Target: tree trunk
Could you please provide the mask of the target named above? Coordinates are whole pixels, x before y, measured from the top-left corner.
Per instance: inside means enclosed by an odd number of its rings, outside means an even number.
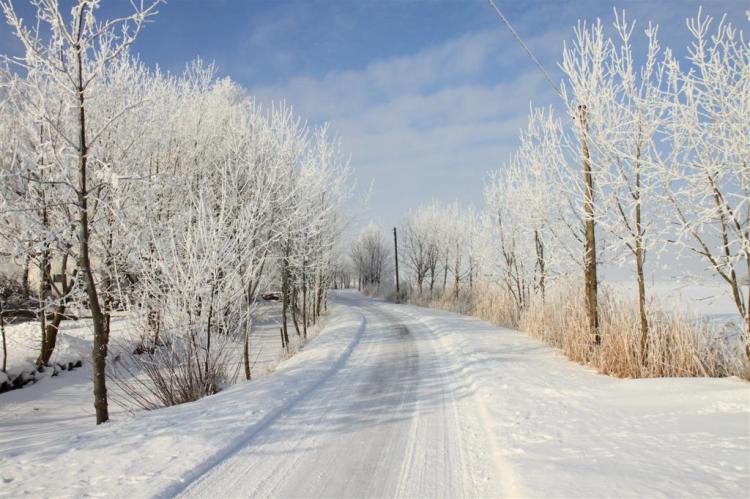
[[[297,295],[298,293],[296,289],[291,292],[291,301],[290,305],[293,324],[298,337],[301,336],[301,332],[298,321],[297,315],[298,303],[297,304],[298,299]]]
[[[308,313],[308,306],[307,289],[306,284],[303,284],[303,300],[302,313],[303,333],[303,337],[307,340]]]
[[[601,338],[599,326],[598,307],[597,255],[596,246],[593,175],[587,134],[588,130],[586,105],[578,107],[581,130],[581,136],[585,190],[584,195],[584,214],[585,236],[584,273],[586,306],[589,325],[589,330],[595,345],[601,345]]]
[[[106,335],[108,339],[111,326],[111,316],[113,300],[113,288],[114,286],[112,276],[114,273],[114,267],[112,259],[112,247],[113,239],[112,233],[110,230],[108,238],[108,245],[107,256],[105,259],[104,271],[102,275],[102,285],[103,289],[102,298],[102,303],[103,317],[105,324]],[[114,226],[114,221],[110,221],[110,227]]]
[[[323,277],[322,272],[319,268],[316,274],[316,281],[314,293],[314,312],[312,324],[317,324],[318,320],[322,313],[324,291],[323,286]]]
[[[640,341],[641,356],[642,364],[645,365],[648,357],[648,343],[649,327],[646,308],[646,297],[644,271],[644,265],[643,250],[640,243],[636,241],[636,261],[639,302],[639,308],[641,332]]]
[[[254,297],[256,296],[257,288],[259,281],[253,283],[252,281],[248,283],[245,293],[245,297],[247,309],[247,314],[243,342],[243,360],[246,381],[251,379],[251,366],[249,358],[249,341],[252,325],[251,309]]]
[[[0,299],[0,334],[2,337],[3,359],[2,368],[2,372],[7,372],[7,359],[8,355],[7,350],[7,342],[5,329],[3,301]]]
[[[41,258],[39,266],[40,273],[39,300],[39,304],[38,315],[40,322],[41,341],[40,354],[37,361],[37,367],[41,367],[40,361],[45,354],[49,350],[47,332],[47,302],[51,295],[52,288],[51,269],[51,258],[49,246],[49,242],[45,240],[42,245]],[[42,225],[46,233],[48,226],[48,214],[44,192],[40,188],[40,195],[42,202],[42,209],[41,213],[42,219]]]
[[[211,364],[210,360],[211,350],[211,338],[213,311],[213,304],[215,289],[212,285],[207,321],[206,336],[206,350],[204,363],[206,387],[212,378],[211,374]]]
[[[303,259],[302,280],[303,308],[302,306],[302,310],[303,334],[306,341],[307,337],[308,315],[307,310],[308,306],[307,293],[307,286],[306,263],[306,259]]]
[[[316,307],[316,318],[315,322],[317,323],[317,321],[321,315],[326,302],[325,298],[326,294],[322,281],[320,280],[317,288]]]
[[[25,297],[29,296],[30,292],[30,282],[29,277],[30,273],[31,255],[27,253],[24,258],[24,261],[22,273],[22,290]]]
[[[459,297],[460,272],[460,263],[461,265],[460,250],[459,244],[457,241],[456,248],[456,256],[454,274],[455,279],[454,282],[454,297],[457,301]]]
[[[648,359],[648,346],[649,326],[646,308],[646,297],[644,272],[645,262],[645,251],[643,239],[641,203],[641,180],[640,157],[640,145],[637,150],[637,156],[638,162],[636,165],[634,201],[635,199],[635,226],[636,232],[635,249],[636,267],[638,288],[640,321],[641,329],[640,345],[641,355],[641,362],[645,366]]]
[[[282,262],[282,326],[281,330],[282,338],[282,348],[287,349],[289,344],[288,327],[287,321],[289,302],[289,273],[288,264],[289,249],[287,245],[286,258]]]
[[[544,243],[538,229],[535,229],[534,233],[537,262],[537,267],[539,272],[538,285],[543,301],[545,300],[546,270],[546,266],[544,256]]]
[[[86,117],[84,101],[82,50],[79,43],[75,45],[77,69],[77,94],[79,107],[78,118],[79,135],[78,158],[78,179],[77,200],[79,216],[79,264],[84,282],[93,324],[94,336],[92,355],[93,376],[96,417],[97,425],[109,420],[105,370],[108,345],[108,331],[100,304],[95,282],[92,271],[89,250],[89,224],[87,174],[87,158]]]
[[[399,298],[400,294],[400,287],[399,272],[398,249],[397,234],[397,230],[394,226],[393,230],[394,240],[394,247],[395,269],[395,274],[397,297],[397,302],[401,300]]]
[[[159,336],[160,334],[160,314],[158,310],[151,308],[147,314],[147,321],[149,329],[153,332],[153,349],[159,346],[160,342]]]
[[[445,293],[447,286],[448,263],[448,262],[447,256],[444,262],[444,266],[443,293]]]
[[[473,257],[469,257],[469,275],[468,273],[469,281],[469,287],[470,291],[473,291],[474,277],[475,267],[475,263]]]
[[[56,346],[56,340],[60,325],[65,316],[66,305],[63,301],[56,307],[51,316],[47,317],[44,326],[44,339],[39,356],[36,362],[37,367],[45,366],[49,364],[52,355]]]
[[[251,321],[250,317],[247,317],[245,323],[245,328],[243,342],[243,357],[244,371],[246,380],[251,380],[251,367],[249,359],[249,338],[251,326]]]

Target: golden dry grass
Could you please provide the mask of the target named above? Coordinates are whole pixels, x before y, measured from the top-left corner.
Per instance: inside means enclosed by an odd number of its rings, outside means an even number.
[[[655,302],[649,303],[648,318],[650,327],[647,354],[644,359],[640,345],[640,323],[637,302],[618,297],[607,289],[600,290],[600,311],[601,345],[595,346],[588,330],[583,291],[571,283],[559,283],[543,300],[539,297],[533,298],[525,310],[519,311],[510,296],[500,288],[486,285],[460,293],[457,300],[453,292],[416,295],[408,297],[410,303],[471,315],[501,326],[516,328],[560,350],[573,361],[593,367],[603,373],[619,377],[638,378],[655,377],[736,376],[750,381],[750,366],[744,356],[741,341],[721,329],[706,322],[672,311],[667,312]]]

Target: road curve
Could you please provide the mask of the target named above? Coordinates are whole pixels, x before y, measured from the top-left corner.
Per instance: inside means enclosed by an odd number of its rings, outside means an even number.
[[[366,325],[360,341],[340,369],[253,437],[246,445],[187,486],[181,497],[209,498],[220,497],[437,497],[496,496],[500,494],[499,482],[482,424],[469,390],[455,379],[428,329],[385,304],[347,293],[336,296],[336,306],[353,307],[365,316]]]

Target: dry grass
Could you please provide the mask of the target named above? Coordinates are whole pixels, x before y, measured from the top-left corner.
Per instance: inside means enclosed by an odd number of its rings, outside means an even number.
[[[461,290],[457,298],[452,290],[417,293],[409,293],[405,301],[411,304],[429,308],[441,309],[466,315],[470,315],[504,327],[517,328],[520,315],[517,311],[512,298],[495,287],[484,285],[476,287],[472,290]]]
[[[742,339],[704,321],[692,319],[674,312],[664,312],[656,302],[649,305],[649,335],[647,353],[644,359],[640,346],[640,323],[637,303],[633,300],[622,299],[605,289],[600,292],[600,307],[601,345],[595,346],[588,330],[583,291],[571,284],[559,284],[554,291],[548,292],[545,301],[537,296],[523,312],[517,310],[512,299],[501,289],[485,286],[475,289],[473,293],[464,292],[456,299],[454,293],[414,296],[409,297],[410,303],[468,314],[499,325],[516,328],[560,350],[571,360],[593,367],[603,373],[619,377],[638,378],[650,377],[737,376],[750,381],[750,366],[744,357]]]

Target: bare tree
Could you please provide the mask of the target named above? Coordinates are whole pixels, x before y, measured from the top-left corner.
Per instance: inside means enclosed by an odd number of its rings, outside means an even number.
[[[618,49],[610,52],[608,77],[614,86],[613,105],[607,107],[609,127],[616,131],[608,141],[593,145],[609,163],[601,168],[603,188],[609,193],[603,197],[606,213],[600,219],[601,225],[613,236],[609,245],[616,255],[621,248],[633,261],[636,278],[640,324],[640,347],[642,364],[647,362],[649,329],[645,272],[647,253],[660,243],[664,227],[653,223],[652,218],[656,218],[663,204],[658,173],[654,165],[658,159],[657,134],[664,124],[666,107],[663,103],[662,85],[664,70],[658,59],[660,52],[656,27],[648,26],[645,32],[648,42],[647,52],[643,65],[636,68],[630,39],[636,24],[626,21],[625,14],[615,11],[615,29],[618,35]]]
[[[438,252],[437,230],[438,216],[436,212],[437,207],[434,203],[424,207],[420,207],[409,215],[404,225],[401,247],[406,267],[416,282],[418,292],[422,294],[424,290],[424,284],[429,274],[432,270],[433,277],[430,281],[430,290],[432,290],[434,279],[434,272],[439,257]]]
[[[693,38],[688,57],[689,67],[683,71],[673,55],[668,62],[668,69],[671,97],[666,135],[671,140],[672,152],[660,165],[666,184],[664,188],[675,214],[679,230],[676,243],[705,259],[711,269],[728,287],[738,312],[744,319],[747,356],[750,360],[750,287],[747,296],[742,294],[743,272],[746,282],[750,282],[750,141],[750,46],[731,24],[722,20],[710,34],[712,19],[699,12],[697,17],[687,22]]]
[[[38,71],[43,79],[47,80],[59,88],[65,112],[70,114],[70,125],[64,127],[58,126],[51,114],[41,113],[44,123],[68,145],[70,159],[77,163],[75,174],[65,182],[74,195],[77,210],[78,246],[78,265],[84,284],[94,329],[94,343],[92,355],[96,415],[97,425],[109,420],[105,372],[109,332],[108,319],[100,301],[100,292],[95,281],[90,250],[91,234],[90,216],[92,195],[98,187],[89,183],[89,151],[111,123],[128,110],[124,107],[97,129],[92,129],[87,120],[87,105],[92,96],[92,85],[111,63],[126,52],[135,40],[147,19],[155,13],[160,0],[155,0],[148,5],[141,1],[139,5],[133,4],[135,11],[130,15],[98,23],[94,16],[100,2],[92,0],[79,0],[66,16],[56,0],[38,0],[34,2],[38,23],[29,28],[17,14],[11,2],[7,1],[0,2],[7,21],[24,47],[25,55],[12,61],[25,70]]]
[[[390,251],[391,245],[381,229],[371,223],[362,230],[358,238],[353,244],[350,251],[350,256],[358,277],[361,288],[366,290],[373,288],[378,292],[382,291],[383,281],[392,259]]]

